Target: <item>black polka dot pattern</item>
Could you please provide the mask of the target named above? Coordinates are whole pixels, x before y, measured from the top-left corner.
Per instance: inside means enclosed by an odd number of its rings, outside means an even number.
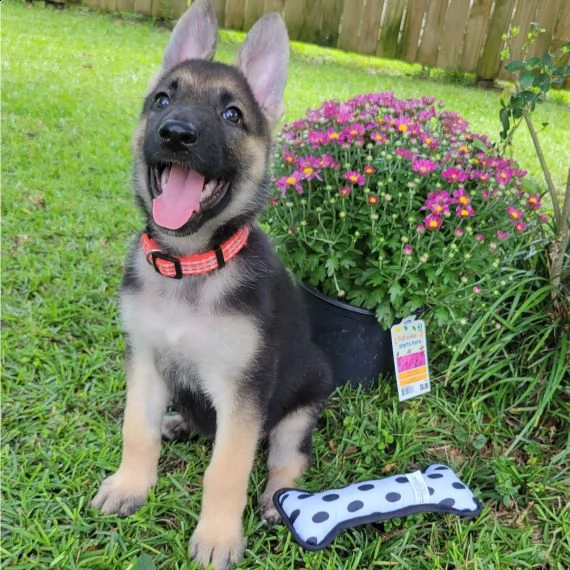
[[[347,507],[348,512],[354,512],[359,510],[363,508],[365,504],[361,501],[357,500],[356,501],[352,501]]]
[[[465,485],[462,484],[458,482],[454,482],[452,485],[453,488],[458,489],[464,489],[466,488]]]
[[[430,496],[434,494],[434,489],[432,487],[428,487],[428,489]]]
[[[390,492],[385,497],[388,502],[396,502],[400,500],[401,498],[401,494],[394,492]]]
[[[449,468],[445,466],[439,466],[434,469],[437,471],[441,471],[448,470]]]
[[[289,497],[289,493],[285,493],[285,494],[281,496],[280,501],[280,502],[282,505],[284,501]]]
[[[338,494],[332,493],[330,494],[324,495],[322,498],[322,500],[326,502],[330,502],[338,500],[340,496]]]
[[[395,479],[396,482],[402,484],[402,483],[406,483],[409,481],[407,477],[403,476],[400,476]]]
[[[451,507],[455,504],[455,500],[452,498],[446,498],[439,502],[440,505],[445,506]]]
[[[374,485],[372,484],[364,484],[357,487],[359,491],[366,491],[370,490],[374,488]]]
[[[299,494],[297,497],[297,499],[301,500],[306,499],[312,496],[312,494],[308,493],[302,493],[304,494]]]
[[[300,513],[300,511],[299,509],[295,509],[289,516],[290,522],[292,524],[294,524]]]
[[[443,477],[443,475],[439,473],[431,473],[433,474],[429,474],[427,477],[431,479],[438,479]]]
[[[319,511],[312,517],[312,521],[316,523],[320,523],[325,521],[329,519],[329,515],[327,512],[323,511]]]
[[[311,537],[309,537],[306,541],[307,544],[316,545],[317,543],[317,538],[313,536]]]

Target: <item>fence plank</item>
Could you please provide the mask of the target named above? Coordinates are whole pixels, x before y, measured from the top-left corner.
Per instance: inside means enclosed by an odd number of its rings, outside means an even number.
[[[427,15],[425,25],[416,57],[416,61],[424,65],[435,66],[438,54],[439,42],[441,36],[447,10],[448,0],[430,0],[428,7]]]
[[[531,22],[537,21],[537,10],[538,0],[518,0],[518,2],[514,16],[511,21],[511,28],[518,27],[520,28],[520,35],[512,40],[512,46],[511,57],[516,60],[520,55],[521,48],[529,30]]]
[[[273,12],[276,12],[282,15],[285,3],[285,0],[265,0],[264,12],[265,14]]]
[[[301,40],[304,27],[305,0],[286,0],[284,8],[284,17],[287,25],[289,36],[292,40]]]
[[[487,36],[484,49],[476,68],[477,77],[484,79],[492,79],[496,77],[501,67],[500,53],[503,42],[501,36],[507,32],[513,10],[514,0],[496,0],[494,13],[488,28]]]
[[[475,0],[468,19],[463,42],[463,50],[459,64],[459,69],[463,71],[467,71],[471,72],[475,70],[480,56],[491,10],[493,0]]]
[[[134,12],[135,4],[135,0],[117,0],[117,10],[121,12],[128,13],[132,13]]]
[[[320,35],[320,31],[322,15],[323,10],[326,10],[328,2],[325,0],[307,0],[305,4],[306,8],[305,8],[303,28],[303,41],[306,41],[310,43],[318,43]]]
[[[345,3],[341,21],[341,28],[338,43],[338,48],[348,51],[356,51],[358,44],[358,38],[361,20],[364,18],[364,1],[347,1]]]
[[[381,35],[379,41],[377,55],[381,57],[392,58],[398,57],[402,47],[398,44],[399,34],[406,5],[402,0],[388,0],[385,16],[382,23]]]
[[[244,18],[244,22],[243,26],[245,31],[249,30],[258,19],[263,15],[264,11],[265,0],[246,0]]]
[[[543,0],[538,17],[538,21],[545,30],[537,39],[533,51],[533,55],[537,55],[542,56],[548,49],[552,41],[556,24],[557,15],[561,13],[561,3],[567,3],[569,0]]]
[[[226,5],[224,26],[228,29],[240,30],[244,29],[245,0],[228,0]]]
[[[356,51],[362,54],[375,54],[377,49],[380,25],[383,8],[385,0],[367,0],[366,4],[364,17],[361,23],[360,30]]]
[[[135,7],[134,9],[137,14],[152,15],[152,0],[135,0]]]
[[[408,0],[408,7],[401,44],[401,57],[406,61],[411,62],[415,62],[421,33],[427,7],[428,0]]]
[[[565,41],[570,41],[570,2],[563,2],[558,15],[558,19],[554,31],[551,48],[553,52],[556,52]]]
[[[337,46],[338,44],[340,23],[344,8],[345,0],[326,0],[327,5],[326,9],[323,9],[319,36],[322,44],[332,46]]]
[[[445,69],[457,69],[460,58],[465,29],[469,12],[470,4],[464,0],[451,0],[448,7],[444,27],[444,32],[441,38],[439,51],[437,61],[437,67]]]
[[[225,18],[226,0],[214,0],[214,5],[218,26],[222,28],[225,27]],[[186,0],[183,1],[186,3]]]

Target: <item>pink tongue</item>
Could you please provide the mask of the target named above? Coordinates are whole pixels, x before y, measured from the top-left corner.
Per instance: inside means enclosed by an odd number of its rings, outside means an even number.
[[[203,176],[192,170],[188,171],[174,164],[170,170],[167,183],[163,186],[161,194],[153,200],[153,218],[158,225],[165,228],[175,230],[181,228],[191,217],[195,212],[199,211],[200,199],[205,180]]]

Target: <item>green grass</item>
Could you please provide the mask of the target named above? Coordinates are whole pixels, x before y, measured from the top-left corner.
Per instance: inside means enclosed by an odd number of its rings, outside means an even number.
[[[149,77],[158,67],[168,32],[146,23],[77,11],[59,12],[4,2],[2,48],[3,311],[2,568],[128,569],[145,553],[163,570],[190,568],[185,547],[199,514],[201,480],[212,446],[206,441],[165,445],[160,466],[161,480],[144,507],[129,519],[101,515],[88,506],[101,479],[117,467],[120,456],[120,421],[124,397],[122,363],[123,339],[118,326],[116,297],[126,245],[141,222],[129,192],[129,143]],[[436,376],[430,396],[400,404],[391,380],[370,392],[343,389],[330,401],[315,437],[315,460],[301,484],[317,491],[364,479],[411,470],[434,461],[449,462],[485,503],[483,515],[473,522],[443,515],[419,515],[344,532],[330,548],[318,553],[302,552],[284,528],[266,529],[255,514],[255,499],[264,484],[265,470],[261,461],[253,474],[245,520],[248,549],[240,568],[247,569],[455,569],[570,568],[567,417],[550,415],[507,456],[506,452],[536,410],[508,400],[514,382],[521,382],[533,403],[540,390],[536,378],[517,378],[508,365],[515,353],[491,353],[488,361],[471,362],[464,356],[467,381]],[[446,101],[448,108],[464,115],[482,132],[497,133],[497,95],[446,81],[420,79],[416,68],[343,55],[305,46],[295,46],[287,95],[289,120],[328,97],[342,98],[370,90],[392,90],[399,96],[433,95]],[[552,123],[543,135],[558,184],[565,176],[563,140],[570,127],[565,95],[539,109],[539,121]],[[534,173],[538,173],[527,139],[516,139],[516,157]],[[229,61],[235,53],[236,34],[224,34],[220,49],[221,60]],[[477,377],[491,361],[501,375],[484,384]]]

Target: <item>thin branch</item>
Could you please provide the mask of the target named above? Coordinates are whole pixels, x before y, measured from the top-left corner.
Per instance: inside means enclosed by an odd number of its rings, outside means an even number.
[[[531,118],[529,114],[525,112],[524,117],[540,163],[552,201],[556,224],[556,227],[559,228],[561,223],[561,212],[555,187],[541,147],[539,142],[538,137]]]

